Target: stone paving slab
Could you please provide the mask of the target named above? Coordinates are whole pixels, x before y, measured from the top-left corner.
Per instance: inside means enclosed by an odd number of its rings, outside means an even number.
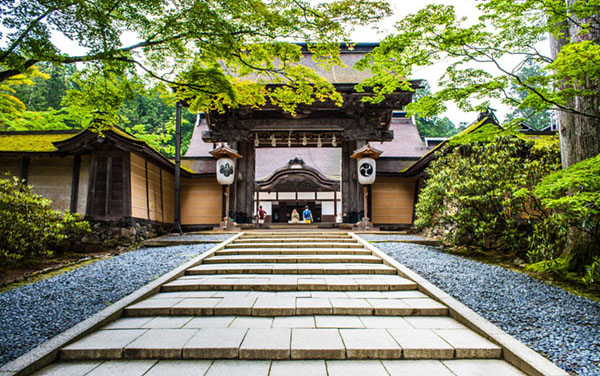
[[[384,329],[339,329],[346,349],[346,355],[348,359],[397,359],[402,357],[402,349],[389,333]]]
[[[79,360],[104,359],[121,359],[123,348],[130,343],[148,331],[150,329],[133,329],[131,330],[100,330],[90,334],[75,342],[66,346],[60,350],[60,358],[66,360],[74,359]]]
[[[291,359],[344,359],[346,355],[346,351],[338,330],[334,329],[297,329],[292,331],[291,348]]]
[[[249,329],[239,350],[240,359],[290,359],[290,347],[291,329],[281,328],[276,329]]]

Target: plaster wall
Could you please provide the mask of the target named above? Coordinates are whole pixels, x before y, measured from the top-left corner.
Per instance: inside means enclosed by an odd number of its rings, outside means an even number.
[[[28,175],[28,184],[33,185],[33,191],[52,201],[52,207],[63,211],[70,209],[74,156],[30,156]]]

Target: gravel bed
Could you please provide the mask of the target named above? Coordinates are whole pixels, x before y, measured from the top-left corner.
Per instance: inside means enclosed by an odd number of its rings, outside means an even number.
[[[5,364],[110,305],[155,279],[170,271],[187,260],[211,248],[213,244],[200,244],[170,247],[143,248],[85,266],[49,279],[39,281],[32,284],[10,290],[0,294],[0,365]]]
[[[152,239],[154,240],[169,241],[202,241],[221,242],[226,240],[235,235],[233,234],[222,234],[206,235],[202,235],[185,234],[181,235],[167,235],[157,238]]]
[[[406,235],[396,234],[390,235],[374,234],[370,235],[364,234],[359,234],[360,237],[368,241],[372,241],[381,242],[390,240],[395,241],[400,240],[405,241],[428,240],[422,236],[412,235]]]
[[[527,275],[442,252],[436,248],[422,245],[397,243],[376,243],[377,247],[465,304],[485,318],[547,357],[564,369],[574,374],[587,376],[600,375],[600,303],[572,294],[566,291],[539,281]]]

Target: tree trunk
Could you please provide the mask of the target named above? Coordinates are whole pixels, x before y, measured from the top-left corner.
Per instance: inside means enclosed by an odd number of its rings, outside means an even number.
[[[562,167],[566,168],[583,160],[595,156],[600,153],[600,91],[598,96],[580,96],[567,101],[565,106],[585,115],[561,111],[558,115],[558,121],[560,136]],[[571,15],[572,21],[565,21],[565,38],[551,37],[551,45],[553,58],[555,59],[563,46],[568,43],[589,40],[600,45],[600,33],[596,27],[590,31],[582,33],[581,24],[591,22],[598,26],[597,22],[589,19],[579,20],[575,15]],[[598,81],[588,80],[581,83],[577,89],[588,88],[598,91]],[[566,0],[567,11],[578,0]]]
[[[558,111],[558,120],[560,139],[562,168],[566,168],[588,158],[596,156],[600,153],[600,101],[599,82],[589,79],[579,83],[575,89],[593,89],[599,94],[595,96],[581,96],[566,100],[566,107],[584,115],[562,111]],[[550,36],[552,58],[556,59],[561,49],[568,43],[590,40],[596,44],[600,44],[600,34],[597,30],[598,23],[591,19],[578,20],[576,16],[571,14],[571,21],[565,21],[563,26],[564,38]],[[585,266],[591,262],[595,248],[593,238],[590,234],[583,232],[576,226],[570,228],[566,245],[560,257],[570,258],[569,269],[581,272]],[[582,32],[582,28],[578,26],[589,22],[594,23],[595,28],[588,32]],[[566,12],[578,0],[565,0]]]

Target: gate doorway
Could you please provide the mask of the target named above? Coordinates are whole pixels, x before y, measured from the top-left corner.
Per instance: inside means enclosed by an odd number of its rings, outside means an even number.
[[[291,214],[294,208],[299,212],[300,220],[302,223],[302,213],[304,210],[305,206],[308,206],[312,213],[314,222],[317,223],[323,222],[322,213],[322,206],[320,202],[310,201],[291,201],[287,202],[280,202],[277,204],[272,205],[272,223],[289,223],[291,219]]]

